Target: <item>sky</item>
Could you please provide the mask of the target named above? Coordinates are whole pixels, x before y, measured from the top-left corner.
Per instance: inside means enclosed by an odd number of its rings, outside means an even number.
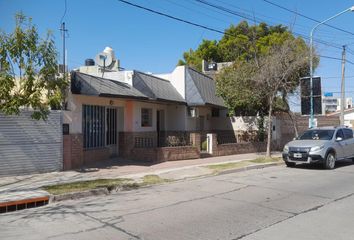
[[[15,26],[14,15],[19,11],[32,18],[40,33],[43,38],[49,29],[53,32],[58,51],[62,53],[62,38],[59,30],[61,22],[65,22],[68,32],[66,40],[67,60],[70,69],[76,68],[84,64],[85,59],[93,58],[107,46],[112,47],[123,68],[155,73],[165,73],[173,71],[179,59],[183,58],[183,52],[197,48],[203,39],[214,40],[219,40],[223,34],[214,32],[171,19],[128,5],[117,0],[9,0],[0,0],[0,28],[6,32],[11,32]],[[282,6],[303,15],[322,21],[354,5],[354,0],[331,1],[327,0],[289,0],[285,1],[275,0],[217,0],[204,0],[208,2],[272,25],[282,24],[291,28],[294,33],[304,36],[307,42],[312,29],[317,23],[270,4],[269,2]],[[346,97],[354,97],[354,12],[347,12],[327,23],[350,33],[346,33],[321,24],[314,34],[316,50],[320,55],[336,59],[332,59],[321,57],[319,66],[314,74],[322,77],[322,92],[334,92],[334,96],[339,96],[341,77],[341,62],[342,46],[346,45],[347,49],[346,78]],[[223,31],[232,24],[237,25],[243,18],[205,5],[195,0],[126,0],[126,1],[221,31]]]

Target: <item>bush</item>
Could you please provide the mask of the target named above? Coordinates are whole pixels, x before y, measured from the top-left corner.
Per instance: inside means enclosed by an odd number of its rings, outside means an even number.
[[[202,151],[206,151],[207,149],[207,140],[206,140],[202,142],[201,149]]]

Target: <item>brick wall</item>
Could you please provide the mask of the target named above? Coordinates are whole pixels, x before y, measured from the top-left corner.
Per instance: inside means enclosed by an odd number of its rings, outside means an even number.
[[[171,161],[180,160],[195,159],[200,158],[200,153],[197,147],[189,146],[183,146],[179,147],[167,147],[157,148],[157,157],[158,161]]]
[[[243,143],[238,143],[222,144],[218,144],[213,150],[212,156],[220,156],[229,155],[240,154],[258,152],[265,152],[266,150],[266,142],[245,142]]]
[[[123,157],[129,158],[133,149],[135,148],[136,142],[138,140],[144,139],[144,138],[150,141],[151,138],[151,147],[149,148],[153,148],[157,147],[157,132],[120,132],[119,135],[119,155]]]
[[[79,168],[83,165],[83,158],[84,160],[83,151],[83,139],[82,134],[72,134],[68,135],[63,135],[63,170],[68,170],[72,169]]]
[[[169,161],[182,160],[191,159],[195,159],[200,157],[200,153],[196,147],[188,146],[181,146],[179,147],[172,147],[150,148],[134,148],[131,152],[130,156],[127,158],[134,160],[142,162],[156,163],[160,162]]]
[[[85,149],[83,152],[83,163],[84,165],[89,164],[96,163],[100,161],[109,159],[111,154],[110,153],[110,149],[107,147],[103,147],[105,148],[89,149]]]
[[[285,144],[290,141],[295,137],[295,132],[294,128],[293,123],[290,118],[287,114],[280,114],[275,117],[276,129],[276,134],[275,141],[278,149],[282,149]],[[340,124],[339,116],[314,116],[317,118],[317,122],[319,127],[328,126],[336,126]],[[307,116],[295,115],[295,122],[297,126],[299,135],[303,132],[308,129],[309,117]]]

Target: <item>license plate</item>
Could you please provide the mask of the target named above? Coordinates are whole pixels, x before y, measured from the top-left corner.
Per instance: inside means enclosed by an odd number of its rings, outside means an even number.
[[[294,158],[302,158],[302,154],[300,153],[294,153]]]

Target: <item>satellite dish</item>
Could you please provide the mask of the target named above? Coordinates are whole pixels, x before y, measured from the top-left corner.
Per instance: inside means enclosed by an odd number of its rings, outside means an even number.
[[[95,59],[97,64],[102,67],[107,67],[111,65],[112,63],[112,56],[110,54],[103,52],[100,53],[96,55],[96,59]]]

